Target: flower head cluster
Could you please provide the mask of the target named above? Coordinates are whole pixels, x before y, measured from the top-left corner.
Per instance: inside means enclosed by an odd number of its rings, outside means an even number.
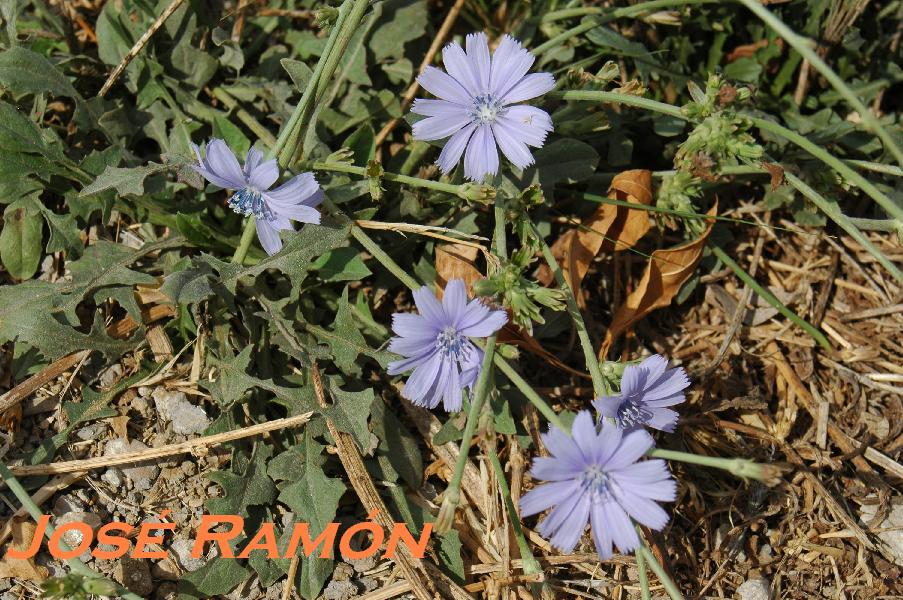
[[[678,413],[668,407],[676,405],[685,401],[683,390],[691,384],[683,368],[668,368],[666,359],[657,354],[644,359],[639,365],[629,365],[625,367],[621,381],[621,389],[619,394],[596,399],[593,404],[604,418],[613,419],[619,427],[627,429],[644,426],[668,432],[673,432],[678,419]]]
[[[530,473],[533,477],[547,482],[528,492],[520,501],[521,514],[525,517],[551,509],[538,526],[538,532],[550,540],[553,546],[568,554],[574,549],[584,532],[586,525],[590,523],[595,546],[601,559],[606,560],[612,556],[614,545],[623,553],[635,550],[641,544],[633,521],[658,531],[663,529],[669,521],[668,513],[658,505],[656,501],[673,501],[676,496],[676,484],[662,459],[640,460],[654,444],[652,437],[642,429],[627,431],[606,420],[598,427],[590,411],[580,411],[574,421],[571,435],[553,426],[541,438],[552,456],[536,458]]]
[[[466,36],[466,51],[455,41],[443,49],[443,62],[447,72],[428,66],[417,80],[421,86],[439,99],[416,99],[410,112],[427,117],[413,125],[414,138],[421,140],[439,140],[450,137],[439,156],[438,164],[443,173],[449,173],[464,155],[465,178],[481,182],[486,175],[496,175],[499,165],[498,148],[515,166],[522,169],[535,162],[528,146],[542,147],[546,136],[553,128],[551,119],[545,111],[531,106],[514,104],[545,94],[555,86],[554,78],[548,73],[526,74],[536,58],[517,41],[506,34],[491,57],[487,37],[482,32]]]
[[[397,336],[390,341],[389,350],[407,358],[388,364],[388,374],[395,375],[414,369],[401,394],[415,405],[435,408],[441,400],[446,411],[452,412],[461,410],[463,389],[472,387],[476,381],[480,371],[483,353],[469,338],[487,337],[501,328],[507,321],[506,311],[490,309],[477,299],[468,301],[465,285],[461,279],[448,281],[441,304],[426,286],[412,293],[420,315],[401,313],[394,313],[392,327]]]
[[[294,229],[289,220],[318,224],[320,220],[320,213],[314,208],[322,202],[324,195],[312,173],[302,173],[273,190],[268,189],[279,179],[280,171],[276,160],[263,161],[263,153],[253,148],[249,150],[243,168],[224,140],[214,139],[207,144],[206,157],[202,157],[198,146],[191,144],[200,163],[192,168],[216,186],[235,191],[228,201],[229,207],[238,213],[255,218],[257,234],[263,248],[271,256],[283,247],[278,231]]]

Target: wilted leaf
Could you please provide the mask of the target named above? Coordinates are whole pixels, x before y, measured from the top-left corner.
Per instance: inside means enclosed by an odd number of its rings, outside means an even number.
[[[631,248],[650,229],[648,211],[601,203],[594,213],[583,220],[580,227],[565,232],[552,244],[552,251],[573,291],[581,300],[580,286],[593,260],[600,251],[621,251]],[[618,174],[611,183],[608,192],[609,198],[649,206],[653,200],[650,170],[630,170]],[[548,265],[542,265],[537,274],[538,280],[544,285],[549,285],[555,279]]]
[[[0,563],[0,578],[14,578],[40,582],[45,580],[48,576],[48,569],[35,563],[34,558],[20,559],[10,557],[4,553],[4,557]],[[36,531],[36,524],[27,516],[13,517],[10,525],[12,538],[10,546],[18,551],[26,550],[30,545]]]
[[[462,279],[468,291],[472,296],[472,284],[484,276],[475,266],[475,262],[480,249],[473,246],[461,244],[441,244],[436,246],[436,260],[435,265],[437,276],[436,280],[437,288],[437,294],[440,299],[448,282],[453,279]]]
[[[623,305],[617,310],[607,331],[599,352],[601,358],[605,357],[614,340],[634,324],[654,310],[669,305],[672,299],[694,272],[715,221],[711,220],[701,235],[696,239],[673,248],[656,250],[652,255],[641,279],[634,290],[626,299]],[[717,215],[717,203],[708,212],[709,217]]]

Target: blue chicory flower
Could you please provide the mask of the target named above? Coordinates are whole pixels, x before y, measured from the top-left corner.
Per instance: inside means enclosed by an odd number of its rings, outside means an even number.
[[[678,412],[667,408],[685,401],[684,389],[690,385],[690,381],[685,371],[681,367],[668,369],[666,359],[658,355],[652,355],[637,365],[625,366],[621,382],[620,394],[595,399],[593,404],[603,417],[613,419],[621,428],[630,428],[644,426],[668,432],[673,432],[678,420]]]
[[[388,374],[395,375],[414,369],[401,394],[415,405],[435,408],[442,400],[444,409],[449,412],[460,411],[462,404],[462,390],[473,386],[479,374],[484,353],[467,338],[487,337],[501,328],[507,321],[507,312],[488,308],[477,299],[468,302],[464,281],[457,279],[448,281],[442,302],[425,286],[412,293],[420,314],[393,313],[392,329],[398,335],[390,341],[389,350],[407,358],[389,363]]]
[[[280,171],[276,160],[262,161],[263,153],[253,148],[249,150],[243,169],[223,139],[213,139],[207,145],[206,158],[202,158],[198,145],[191,144],[200,164],[192,168],[216,186],[235,191],[228,201],[228,206],[237,213],[254,216],[259,240],[265,251],[270,255],[277,253],[283,246],[278,231],[294,229],[289,220],[318,224],[320,220],[320,213],[314,208],[322,202],[324,195],[312,173],[308,172],[300,174],[273,190],[268,189],[279,179]]]
[[[420,140],[439,140],[449,137],[437,161],[442,172],[447,174],[454,168],[466,150],[464,161],[465,177],[481,183],[486,175],[496,175],[499,165],[498,147],[511,163],[522,170],[535,162],[528,146],[542,147],[547,134],[553,130],[551,118],[544,110],[530,106],[513,104],[537,97],[551,90],[556,82],[550,73],[526,74],[536,58],[516,40],[506,34],[490,58],[487,36],[481,32],[466,36],[466,51],[455,41],[443,49],[443,62],[448,74],[429,65],[417,79],[420,85],[439,99],[416,99],[411,109],[412,113],[428,117],[413,124],[414,138]]]
[[[525,494],[520,501],[521,517],[530,516],[551,508],[549,514],[540,522],[537,531],[565,554],[574,550],[589,521],[596,550],[603,561],[611,558],[613,543],[623,554],[635,550],[640,542],[633,520],[658,532],[669,522],[669,514],[655,501],[673,501],[676,496],[676,484],[663,459],[640,460],[654,443],[649,433],[641,429],[626,431],[606,420],[597,428],[590,411],[580,411],[573,422],[572,436],[553,426],[541,438],[552,456],[535,458],[530,474],[533,478],[548,481]]]

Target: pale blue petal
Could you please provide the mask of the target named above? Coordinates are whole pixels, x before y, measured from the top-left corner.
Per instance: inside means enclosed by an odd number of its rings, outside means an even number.
[[[421,366],[431,359],[436,352],[435,348],[430,347],[419,353],[402,360],[394,361],[390,362],[387,367],[387,374],[392,375],[396,375],[404,373],[410,370]]]
[[[476,129],[477,125],[472,123],[456,133],[447,141],[438,158],[437,163],[443,174],[448,174],[453,170],[459,161],[473,133]]]
[[[413,135],[415,140],[430,141],[444,139],[456,133],[467,126],[471,122],[470,117],[466,114],[460,113],[453,116],[443,116],[429,117],[416,122],[412,127]]]
[[[466,89],[455,79],[446,73],[432,66],[427,66],[417,79],[418,83],[429,92],[438,98],[467,106],[471,104],[472,100]]]
[[[485,316],[479,321],[459,330],[462,335],[469,337],[484,338],[489,336],[501,329],[508,321],[507,313],[503,310],[488,310]]]
[[[502,98],[502,104],[512,104],[537,97],[551,91],[555,86],[555,81],[553,76],[548,73],[534,73],[525,76],[508,91]]]
[[[443,361],[441,356],[438,352],[433,354],[425,363],[415,368],[413,373],[405,384],[401,395],[417,406],[427,406],[431,409],[435,404],[430,405],[433,399],[430,392],[435,388],[436,383],[439,376]]]
[[[552,510],[546,521],[551,521],[559,516],[555,513],[562,512],[562,522],[555,527],[555,532],[549,540],[553,546],[566,553],[572,552],[582,536],[589,518],[590,504],[589,494],[575,494],[576,502],[565,514],[565,505],[563,504]]]
[[[620,385],[621,389],[619,394],[625,399],[636,395],[642,391],[645,385],[647,371],[643,367],[634,365],[627,365],[624,369]]]
[[[263,196],[274,213],[282,217],[305,223],[319,224],[321,217],[320,212],[314,208],[303,204],[287,205],[280,205],[270,202],[268,193],[264,193]]]
[[[394,313],[392,316],[392,328],[395,333],[400,336],[421,339],[419,338],[434,340],[439,332],[438,328],[424,317],[420,315],[408,313]]]
[[[444,65],[449,75],[455,79],[467,92],[469,96],[475,96],[481,94],[479,82],[472,62],[458,42],[453,42],[444,47],[442,56]]]
[[[572,424],[571,432],[574,440],[583,457],[583,460],[586,465],[596,462],[595,451],[598,445],[597,443],[596,426],[590,411],[583,410],[578,413]]]
[[[281,207],[303,204],[310,206],[316,206],[323,199],[320,188],[313,173],[305,172],[294,177],[277,188],[266,192],[266,197],[269,205]]]
[[[498,172],[499,160],[497,149],[490,125],[484,124],[479,126],[467,146],[464,163],[465,167],[465,178],[481,183],[487,175],[494,175]]]
[[[606,460],[605,465],[606,470],[615,470],[626,467],[628,465],[634,463],[653,447],[654,441],[649,433],[642,429],[638,429],[624,433],[617,451],[613,456]],[[620,427],[615,429],[620,431]]]
[[[606,514],[604,508],[605,503],[595,503],[591,510],[591,530],[595,546],[600,559],[604,561],[610,559],[613,555],[612,542],[613,542],[609,527],[606,522]]]
[[[276,158],[259,164],[250,172],[248,179],[250,186],[259,191],[264,191],[274,184],[279,177],[279,168]]]
[[[452,323],[447,318],[441,305],[433,293],[426,285],[417,290],[413,291],[412,295],[419,312],[425,317],[430,326],[439,330]]]
[[[659,505],[655,501],[634,495],[632,495],[619,502],[623,509],[636,521],[645,526],[657,531],[661,531],[668,523],[670,519],[668,513]]]
[[[465,41],[467,56],[470,61],[476,79],[478,94],[487,94],[490,90],[490,56],[487,37],[483,32],[468,34]]]
[[[639,462],[617,470],[609,470],[608,474],[624,492],[654,500],[671,502],[676,499],[677,486],[668,469],[666,462],[660,459],[652,459]]]
[[[606,418],[616,418],[618,415],[618,411],[623,403],[623,398],[620,394],[613,396],[607,396],[595,399],[592,404],[601,415]]]
[[[622,553],[629,553],[636,549],[639,545],[639,538],[636,530],[632,522],[627,514],[619,504],[615,502],[606,502],[601,505],[601,520],[605,525],[609,531],[614,542]]]
[[[457,324],[466,308],[468,300],[466,288],[463,280],[459,279],[453,279],[447,282],[444,292],[442,303],[445,314],[453,325]]]
[[[553,131],[553,125],[551,119],[545,111],[537,108],[525,105],[519,105],[508,108],[504,114],[497,118],[497,122],[505,125],[509,134],[519,141],[533,147],[542,147],[549,132]]]
[[[505,156],[513,165],[522,170],[534,163],[534,159],[526,144],[516,138],[516,133],[511,126],[501,119],[492,124],[492,131],[500,149]]]
[[[271,256],[277,253],[282,247],[282,242],[278,231],[271,222],[264,219],[259,219],[255,218],[257,235],[263,249]]]
[[[676,411],[666,408],[651,408],[652,415],[645,423],[646,426],[669,433],[674,431],[678,421],[679,416]]]
[[[524,49],[520,43],[509,35],[505,35],[493,54],[491,62],[490,91],[497,98],[501,98],[519,81],[524,77],[534,62],[535,58],[531,53]]]
[[[443,407],[446,412],[460,412],[463,403],[462,396],[462,387],[460,375],[456,366],[452,366],[449,370],[449,377],[446,383],[443,398]]]
[[[584,470],[582,466],[577,466],[553,457],[536,457],[531,465],[530,474],[533,478],[545,481],[563,481],[576,479]]]
[[[467,115],[469,108],[453,102],[445,100],[431,99],[416,99],[411,108],[411,113],[429,117],[440,117],[453,118],[462,114]]]
[[[424,354],[435,348],[435,337],[419,338],[393,337],[390,341],[388,348],[390,352],[404,356],[410,357]]]
[[[220,139],[213,139],[207,144],[206,155],[205,168],[222,179],[230,182],[229,188],[234,189],[239,189],[245,187],[247,183],[238,161],[235,156],[224,141]]]
[[[249,177],[255,168],[259,165],[263,158],[264,154],[255,148],[250,148],[247,154],[243,168],[244,177]]]
[[[577,493],[579,493],[579,486],[571,481],[566,482],[557,482],[549,483],[538,486],[527,493],[520,499],[520,513],[521,517],[528,517],[537,514],[563,502]]]

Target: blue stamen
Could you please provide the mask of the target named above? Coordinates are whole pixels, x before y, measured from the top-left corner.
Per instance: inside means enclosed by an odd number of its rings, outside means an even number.
[[[264,201],[261,193],[253,188],[242,188],[234,193],[228,202],[228,206],[235,212],[246,216],[253,215],[257,218],[268,220],[273,220],[273,213]]]
[[[617,418],[619,426],[625,429],[640,425],[644,425],[652,416],[652,412],[647,408],[631,398],[625,401],[619,408],[617,414]]]
[[[463,360],[469,349],[465,338],[459,334],[455,327],[451,326],[447,326],[437,335],[436,342],[437,347],[444,356],[453,358],[455,360]]]

